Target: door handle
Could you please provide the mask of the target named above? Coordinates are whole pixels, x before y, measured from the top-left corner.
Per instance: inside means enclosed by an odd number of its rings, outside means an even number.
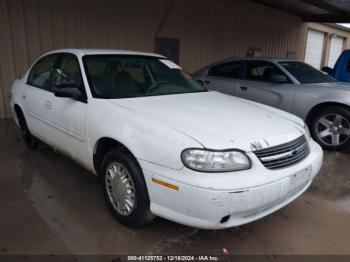
[[[27,95],[26,97],[26,93],[22,93],[22,98],[23,100],[26,99]]]
[[[45,108],[47,109],[51,109],[52,107],[52,102],[50,101],[46,101],[45,104]]]
[[[210,81],[208,80],[203,81],[207,84],[210,84]]]
[[[248,89],[248,87],[242,86],[240,87],[241,91],[247,91]]]

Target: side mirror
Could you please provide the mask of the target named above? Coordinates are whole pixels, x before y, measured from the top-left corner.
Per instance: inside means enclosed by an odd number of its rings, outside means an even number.
[[[82,98],[82,94],[80,90],[77,86],[73,85],[60,85],[55,88],[54,89],[54,95],[57,97],[62,97],[71,98],[75,100],[79,100]]]
[[[271,76],[271,82],[278,83],[287,83],[289,82],[288,78],[284,75],[280,74],[275,74]]]
[[[321,72],[322,71],[328,74],[329,75],[331,75],[333,71],[333,69],[327,66],[325,66],[321,68]]]

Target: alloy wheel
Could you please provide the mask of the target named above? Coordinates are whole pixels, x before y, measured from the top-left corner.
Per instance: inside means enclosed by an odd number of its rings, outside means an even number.
[[[331,146],[338,146],[342,145],[348,141],[350,137],[350,123],[346,118],[341,115],[336,113],[335,113],[325,115],[318,119],[314,126],[316,135],[319,140],[326,145]]]

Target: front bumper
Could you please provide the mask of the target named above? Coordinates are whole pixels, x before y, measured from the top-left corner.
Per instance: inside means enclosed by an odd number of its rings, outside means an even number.
[[[156,215],[186,225],[206,229],[222,229],[242,225],[263,217],[277,210],[291,202],[306,191],[321,168],[323,157],[322,149],[314,141],[310,141],[310,154],[304,160],[293,166],[278,171],[269,170],[262,166],[257,158],[252,161],[257,164],[250,170],[237,173],[207,174],[189,171],[188,169],[174,170],[166,169],[144,161],[140,161],[143,169],[151,202],[151,211]],[[163,181],[172,185],[176,185],[177,190],[154,183],[154,179]],[[254,158],[253,154],[249,157]]]

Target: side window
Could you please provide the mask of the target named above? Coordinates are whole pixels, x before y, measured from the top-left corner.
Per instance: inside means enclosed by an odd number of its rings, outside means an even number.
[[[38,61],[33,67],[29,74],[28,81],[27,79],[27,84],[43,89],[47,90],[49,86],[48,83],[52,72],[55,66],[57,58],[57,55],[50,55],[48,56],[43,58]]]
[[[54,85],[55,88],[63,88],[68,87],[75,86],[83,90],[82,86],[82,82],[83,83],[80,69],[79,64],[77,58],[73,55],[65,55],[60,64],[58,68],[55,70]]]
[[[246,65],[246,71],[245,78],[248,80],[270,82],[272,81],[272,76],[277,74],[286,76],[285,75],[280,69],[271,63],[270,62],[260,61],[248,61]]]
[[[242,62],[239,61],[235,62],[231,62],[225,63],[218,65],[214,66],[208,70],[208,76],[213,76],[227,78],[231,78],[235,79],[236,78],[240,78],[241,70],[242,66]]]

